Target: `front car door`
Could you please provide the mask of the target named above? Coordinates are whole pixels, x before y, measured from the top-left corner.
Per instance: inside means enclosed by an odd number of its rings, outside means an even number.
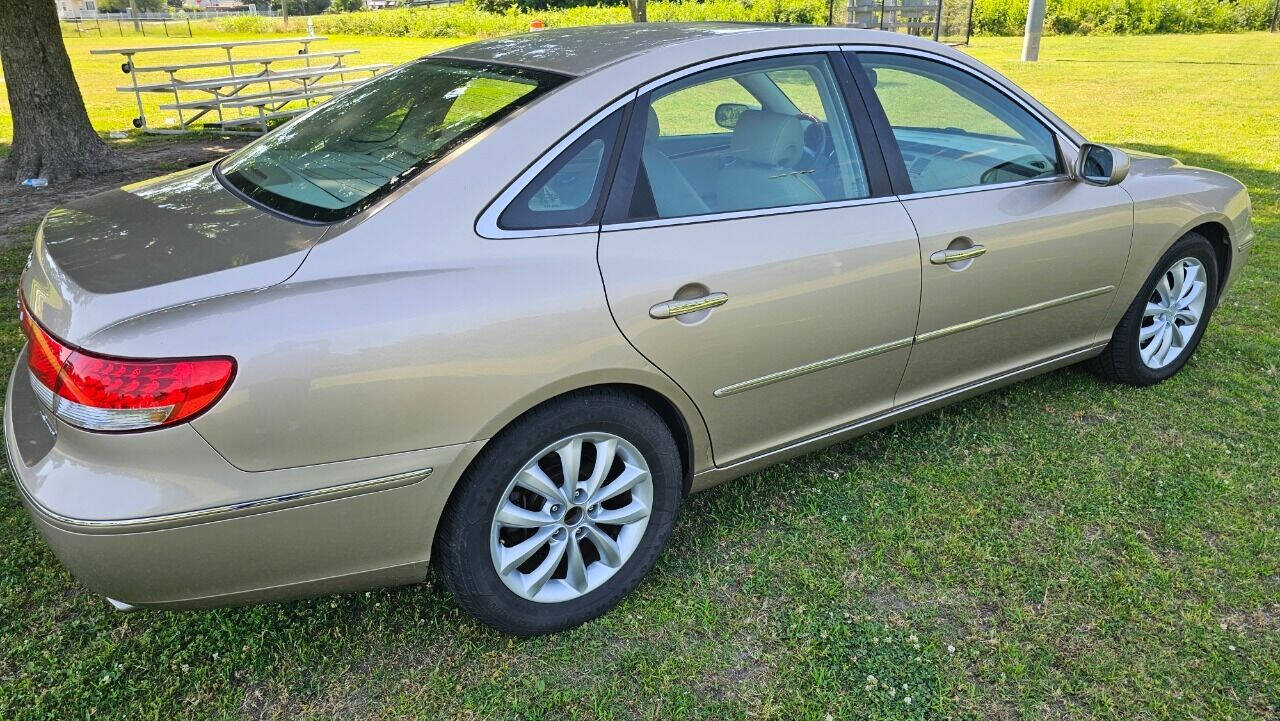
[[[1062,148],[1075,152],[1069,141],[1029,107],[958,62],[918,51],[863,47],[849,60],[864,94],[879,100],[869,108],[900,196],[919,233],[923,283],[917,339],[895,403],[905,404],[1098,345],[1108,333],[1100,324],[1123,274],[1132,237],[1132,202],[1121,187],[1102,188],[1075,182],[1067,176]]]
[[[890,407],[910,351],[918,311],[920,267],[916,233],[902,205],[891,196],[883,163],[859,101],[851,117],[845,93],[856,93],[839,53],[790,51],[704,65],[642,89],[631,114],[627,138],[605,212],[598,257],[610,308],[626,339],[688,392],[708,423],[717,464],[729,463]]]

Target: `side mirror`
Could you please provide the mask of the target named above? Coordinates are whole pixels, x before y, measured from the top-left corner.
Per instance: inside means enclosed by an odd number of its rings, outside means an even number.
[[[1080,147],[1075,170],[1076,179],[1088,184],[1101,187],[1113,186],[1124,180],[1130,169],[1130,157],[1121,150],[1100,144],[1086,143]]]
[[[731,130],[735,128],[739,118],[746,111],[751,109],[749,105],[738,103],[722,103],[717,106],[715,110],[715,121],[718,126]]]

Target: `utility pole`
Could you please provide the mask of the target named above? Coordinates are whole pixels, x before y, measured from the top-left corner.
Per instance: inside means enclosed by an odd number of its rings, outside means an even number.
[[[142,32],[142,24],[139,18],[139,11],[137,5],[136,0],[129,0],[130,13],[134,20],[134,30],[140,33]]]
[[[285,28],[289,27],[288,26],[288,0],[281,0],[282,18],[282,23]]]
[[[1046,0],[1029,0],[1029,4],[1021,60],[1026,61],[1037,61],[1046,11]]]

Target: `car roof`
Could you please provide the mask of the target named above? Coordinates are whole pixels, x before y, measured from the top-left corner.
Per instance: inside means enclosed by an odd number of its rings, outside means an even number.
[[[572,76],[582,76],[623,60],[650,53],[675,45],[724,36],[748,33],[800,35],[800,44],[809,39],[816,43],[823,42],[816,35],[821,32],[829,43],[831,28],[765,23],[700,22],[691,23],[652,22],[551,29],[490,39],[460,46],[440,52],[436,56],[498,63],[546,70]],[[871,32],[841,28],[847,42],[865,41]],[[875,37],[878,44],[891,44],[890,33],[877,32]]]

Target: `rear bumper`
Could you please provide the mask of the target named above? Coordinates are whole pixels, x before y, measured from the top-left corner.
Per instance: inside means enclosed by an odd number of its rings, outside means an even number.
[[[297,469],[249,473],[230,466],[188,426],[141,434],[109,435],[85,433],[46,417],[25,376],[25,352],[10,380],[4,413],[5,445],[13,475],[33,522],[65,566],[91,590],[133,607],[198,608],[292,598],[422,580],[425,574],[437,519],[458,475],[480,447],[480,442]]]

